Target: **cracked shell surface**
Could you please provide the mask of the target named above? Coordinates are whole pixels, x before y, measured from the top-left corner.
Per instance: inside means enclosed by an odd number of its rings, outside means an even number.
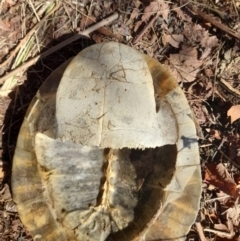
[[[195,220],[199,206],[201,190],[201,178],[196,130],[191,110],[181,89],[171,75],[155,60],[123,44],[111,42],[94,45],[85,49],[74,58],[67,61],[52,73],[40,88],[30,105],[26,114],[19,134],[13,162],[12,175],[12,184],[13,196],[21,219],[36,241],[105,241],[117,240],[121,241],[183,240]]]

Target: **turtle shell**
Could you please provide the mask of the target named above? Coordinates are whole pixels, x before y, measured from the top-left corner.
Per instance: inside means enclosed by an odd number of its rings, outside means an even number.
[[[138,52],[134,49],[119,43],[109,42],[94,45],[85,49],[74,58],[67,61],[52,73],[40,88],[30,104],[19,133],[12,168],[12,190],[21,220],[37,241],[93,241],[116,240],[123,241],[184,240],[186,235],[195,219],[198,211],[201,192],[201,178],[197,138],[193,115],[183,92],[171,75],[155,60]]]

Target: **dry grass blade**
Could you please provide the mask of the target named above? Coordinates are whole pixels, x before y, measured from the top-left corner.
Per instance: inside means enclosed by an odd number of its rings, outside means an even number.
[[[41,24],[43,22],[54,12],[59,8],[60,4],[59,4],[55,6],[49,13],[44,16],[40,22],[33,27],[25,37],[21,40],[16,48],[12,51],[10,55],[6,60],[6,61],[0,64],[0,68],[4,68],[3,67],[8,65],[12,60],[18,52],[20,49],[25,43],[28,38],[29,40],[29,38]]]
[[[57,45],[46,51],[42,54],[31,59],[24,64],[17,68],[12,71],[1,78],[0,79],[0,84],[3,84],[6,79],[10,78],[14,75],[27,68],[38,61],[38,60],[42,59],[46,57],[67,45],[81,38],[89,38],[89,34],[96,30],[105,25],[107,25],[118,18],[118,13],[115,13],[109,17],[90,27],[84,31],[80,32],[72,37],[64,41]]]
[[[13,65],[13,69],[14,68],[17,66],[18,66],[26,60],[34,45],[34,36],[32,36],[28,41],[20,50]],[[13,76],[7,80],[3,85],[1,88],[0,92],[0,96],[2,95],[4,96],[8,94],[10,92],[16,87],[18,80],[14,77],[16,76]]]
[[[41,21],[39,17],[33,4],[31,0],[28,0],[28,2],[32,9],[39,23]]]
[[[36,28],[40,25],[38,24],[36,24],[32,30],[20,41],[21,45],[19,44],[15,50],[12,52],[15,53],[17,53],[17,56],[12,66],[12,70],[28,59],[33,48],[34,48],[36,32]],[[2,96],[7,96],[17,85],[18,80],[14,77],[16,76],[13,76],[7,80],[3,85],[1,89],[0,94]],[[36,11],[34,11],[36,16],[38,20],[40,20]],[[33,7],[34,7],[32,3],[33,2],[29,2],[30,6]],[[56,3],[52,3],[52,8],[55,4]],[[38,21],[42,23],[43,23],[43,19],[42,21]],[[20,46],[18,53],[16,51],[17,51]],[[46,7],[46,13],[48,9]],[[49,16],[47,13],[46,16]],[[49,12],[52,13],[52,11]],[[13,54],[12,57],[14,57]],[[55,10],[57,7],[56,5],[56,7]]]

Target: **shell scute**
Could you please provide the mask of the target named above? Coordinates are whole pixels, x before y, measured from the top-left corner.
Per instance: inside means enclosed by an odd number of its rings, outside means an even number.
[[[188,231],[196,216],[201,190],[199,161],[196,130],[188,103],[183,93],[169,73],[156,61],[126,46],[116,43],[100,43],[84,50],[69,62],[65,63],[50,76],[39,90],[31,103],[20,131],[13,163],[13,176],[12,183],[14,197],[22,220],[37,241],[43,241],[88,241],[152,241],[158,239],[169,239],[180,240]],[[146,150],[140,150],[135,148],[142,148]],[[190,191],[192,197],[189,201]],[[32,192],[28,193],[30,187]]]

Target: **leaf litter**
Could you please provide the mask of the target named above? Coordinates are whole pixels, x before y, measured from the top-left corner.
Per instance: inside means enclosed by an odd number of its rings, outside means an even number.
[[[198,59],[198,53],[196,48],[190,47],[183,45],[181,49],[178,54],[170,54],[169,62],[170,62],[169,68],[171,72],[175,77],[178,82],[190,82],[194,81],[199,70],[203,62],[202,60]]]
[[[228,110],[227,115],[231,117],[231,123],[232,123],[240,118],[240,105],[235,105],[237,106],[233,106]]]
[[[164,20],[168,20],[169,10],[169,5],[162,0],[158,0],[156,1],[152,1],[144,10],[144,12],[140,20],[135,23],[134,32],[136,32],[142,24],[149,20],[149,18],[156,14],[158,14],[162,16]]]

